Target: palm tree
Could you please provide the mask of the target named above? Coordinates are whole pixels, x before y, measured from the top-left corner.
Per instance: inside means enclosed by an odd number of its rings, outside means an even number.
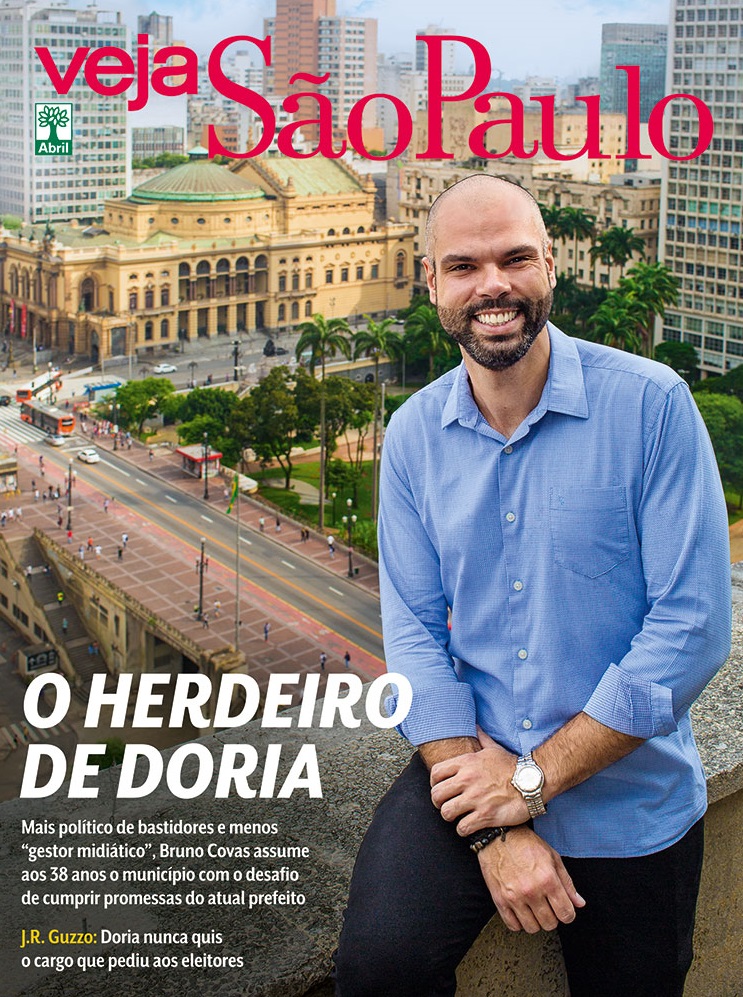
[[[347,336],[351,331],[347,321],[342,318],[332,318],[328,321],[322,314],[315,314],[311,321],[302,322],[298,327],[300,335],[295,348],[295,357],[300,360],[303,352],[310,349],[309,369],[313,376],[318,363],[321,368],[320,417],[320,465],[318,525],[321,530],[324,526],[326,444],[325,391],[325,379],[326,359],[340,353],[348,359],[351,354],[351,344]]]
[[[596,217],[582,208],[568,206],[563,209],[562,227],[564,232],[563,241],[570,236],[573,240],[574,256],[573,255],[574,275],[578,276],[578,241],[586,239],[593,239],[596,232],[595,226]]]
[[[429,361],[429,373],[428,380],[432,381],[434,377],[434,361],[437,356],[449,357],[455,349],[453,341],[441,326],[436,309],[432,304],[422,304],[405,321],[406,334],[415,346],[427,356]]]
[[[635,264],[620,281],[620,289],[627,298],[636,302],[642,317],[640,328],[644,355],[650,355],[655,317],[665,317],[666,306],[673,305],[677,302],[680,285],[679,279],[667,266],[658,262],[650,263],[642,261]]]
[[[379,383],[378,370],[380,355],[386,355],[393,359],[401,355],[403,348],[402,336],[392,328],[396,320],[388,317],[380,322],[373,321],[369,315],[365,315],[366,328],[360,330],[353,336],[354,358],[361,356],[372,357],[374,365],[374,401],[373,434],[372,491],[371,513],[373,521],[377,519],[377,434],[379,415]]]
[[[628,298],[619,291],[611,291],[593,314],[588,323],[592,327],[594,340],[628,352],[639,353],[642,345],[642,337],[639,331],[644,314],[642,308],[637,301]]]
[[[645,247],[645,241],[631,228],[624,228],[617,226],[612,226],[600,234],[590,252],[594,266],[598,259],[608,267],[615,265],[620,266],[620,280],[623,275],[624,267],[636,252],[644,257]]]

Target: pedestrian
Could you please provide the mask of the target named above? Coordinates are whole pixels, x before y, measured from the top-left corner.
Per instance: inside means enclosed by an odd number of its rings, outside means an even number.
[[[269,637],[270,627],[270,622],[266,621],[264,624],[263,629],[264,641],[268,641]]]
[[[201,565],[201,559],[197,557],[194,564],[194,569],[196,574],[199,574]]]
[[[108,513],[109,503],[109,499],[105,498],[103,502],[103,509],[104,513]]]
[[[154,458],[154,453],[151,447],[148,451],[148,458],[149,462],[152,462]]]
[[[277,514],[275,522],[275,532],[280,534],[281,530],[281,521],[279,516]]]
[[[259,530],[262,534],[263,533],[265,529],[265,518],[261,516],[259,519]]]
[[[21,522],[22,516],[22,507],[17,507],[16,512],[16,519]]]
[[[217,599],[214,601],[213,608],[215,618],[219,617],[221,613],[221,601]]]
[[[5,528],[7,520],[7,513],[3,510],[0,514],[0,527]]]
[[[348,650],[346,650],[344,654],[344,661],[345,667],[347,670],[350,666],[350,661],[351,659],[350,654]]]
[[[209,616],[208,612],[203,612],[202,617],[202,627],[209,629]]]
[[[57,516],[57,524],[58,528],[62,528],[63,518],[61,514]]]
[[[66,617],[63,617],[61,626],[62,630],[63,637],[66,637],[68,630],[69,625]]]
[[[387,429],[381,467],[379,552],[385,657],[413,697],[398,688],[389,705],[407,705],[398,728],[418,749],[377,810],[356,858],[335,964],[335,994],[455,994],[457,965],[491,917],[498,914],[511,931],[557,930],[572,995],[680,997],[691,960],[694,917],[701,867],[706,786],[688,715],[691,704],[726,659],[730,648],[730,566],[726,509],[713,450],[688,386],[670,368],[638,356],[566,335],[548,321],[557,277],[550,240],[536,202],[523,187],[481,172],[447,187],[429,209],[424,265],[429,295],[444,329],[459,346],[462,362],[399,408]],[[448,607],[457,625],[446,640]]]
[[[15,512],[14,514],[14,510],[11,506],[7,511],[7,518],[9,523],[13,523]]]
[[[87,542],[87,547],[89,551],[93,548],[94,544],[92,537],[89,536]]]
[[[121,543],[123,548],[127,547],[129,536],[128,538],[128,533],[124,532],[123,532],[121,536]]]
[[[73,537],[73,533],[72,529],[68,529],[67,532],[67,543],[71,545]]]
[[[122,560],[123,554],[123,548],[120,546],[118,546],[117,553],[118,560]]]
[[[81,560],[84,560],[85,556],[85,547],[82,543],[78,549],[78,555]]]
[[[37,502],[39,501],[40,495],[39,489],[38,488],[34,490],[34,501]]]
[[[204,572],[208,574],[209,562],[209,558],[208,556],[204,558]]]
[[[335,553],[335,542],[333,536],[328,536],[327,540],[330,559],[334,559]]]
[[[326,652],[322,651],[319,657],[320,668],[321,672],[324,672],[327,659]]]
[[[96,544],[94,550],[96,559],[100,559],[102,552],[102,547],[100,544]]]

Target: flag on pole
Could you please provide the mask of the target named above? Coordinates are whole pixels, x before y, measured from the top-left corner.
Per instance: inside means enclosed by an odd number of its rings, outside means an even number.
[[[238,494],[239,486],[238,474],[236,473],[233,478],[231,493],[226,513],[230,514]]]

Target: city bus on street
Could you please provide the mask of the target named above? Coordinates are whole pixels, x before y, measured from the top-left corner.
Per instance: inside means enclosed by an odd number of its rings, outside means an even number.
[[[69,435],[75,431],[75,415],[53,406],[45,405],[33,400],[21,401],[21,419],[53,435]]]

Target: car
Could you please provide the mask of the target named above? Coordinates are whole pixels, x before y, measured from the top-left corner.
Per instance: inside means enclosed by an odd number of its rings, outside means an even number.
[[[11,395],[4,394],[0,394],[0,406],[6,406],[10,405],[13,399]]]
[[[67,441],[67,437],[59,434],[49,433],[45,438],[45,443],[52,446],[56,447],[63,446]]]
[[[152,373],[157,375],[162,374],[173,373],[177,371],[177,366],[166,362],[155,365],[152,369]]]
[[[89,464],[96,463],[101,460],[99,453],[95,448],[86,448],[78,452],[77,458],[82,461]]]

